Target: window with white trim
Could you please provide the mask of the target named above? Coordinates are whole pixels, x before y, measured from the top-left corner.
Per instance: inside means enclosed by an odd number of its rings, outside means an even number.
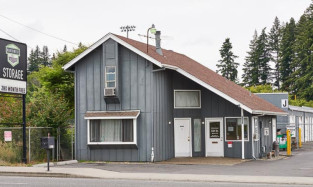
[[[136,134],[136,119],[89,119],[88,122],[88,144],[113,144],[111,145],[118,144],[135,144],[137,143]]]
[[[226,118],[226,128],[225,133],[226,131],[226,141],[240,141],[242,137],[241,134],[241,117],[236,117],[238,118],[233,117],[235,118]],[[244,119],[244,140],[246,141],[250,140],[248,139],[249,135],[248,120],[248,119],[246,116]]]
[[[199,90],[174,90],[174,108],[201,108],[201,91]]]
[[[105,87],[108,88],[116,88],[116,67],[114,66],[106,66],[105,69]]]

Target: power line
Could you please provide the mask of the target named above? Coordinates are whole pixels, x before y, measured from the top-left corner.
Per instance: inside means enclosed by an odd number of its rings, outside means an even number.
[[[15,40],[19,42],[19,40],[14,37],[2,29],[0,27],[0,31],[7,35]]]
[[[25,27],[31,30],[38,32],[42,34],[53,38],[61,41],[66,42],[71,44],[79,46],[78,45],[78,44],[66,40],[53,35],[46,33],[36,29],[23,24],[17,21],[7,17],[0,14],[0,17],[4,18],[10,21]]]

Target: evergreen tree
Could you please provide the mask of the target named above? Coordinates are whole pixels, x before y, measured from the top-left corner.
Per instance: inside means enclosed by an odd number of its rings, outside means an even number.
[[[237,70],[239,63],[235,62],[235,59],[239,57],[235,55],[234,55],[232,51],[232,45],[229,38],[226,38],[220,50],[221,60],[217,61],[220,63],[218,64],[217,65],[218,69],[217,72],[219,72],[223,75],[222,76],[232,81],[236,82],[237,80],[237,76],[238,72]]]
[[[32,49],[30,54],[28,58],[28,71],[30,72],[37,71],[39,70],[39,66],[41,63],[41,52],[39,46],[37,45],[35,50]]]
[[[282,83],[282,90],[291,92],[290,91],[291,77],[291,75],[293,71],[291,65],[291,64],[294,59],[294,51],[295,35],[295,31],[296,27],[295,20],[291,17],[290,21],[286,23],[282,30],[282,37],[279,52],[279,59],[280,69],[279,67],[280,75],[280,79]]]
[[[265,31],[267,29],[265,28],[264,28],[261,33],[256,43],[257,49],[257,57],[259,68],[259,78],[261,82],[261,84],[266,84],[270,82],[271,78],[270,74],[271,70],[269,63],[269,62],[271,58],[269,46],[268,41],[268,37]]]
[[[248,55],[245,59],[245,62],[243,66],[243,73],[242,77],[243,81],[243,85],[246,86],[258,85],[259,83],[259,67],[257,55],[257,45],[258,35],[256,30],[253,36],[253,39],[251,40],[249,45],[250,51],[246,52],[248,53]]]
[[[279,90],[280,88],[280,76],[279,51],[280,48],[279,47],[281,40],[281,28],[279,19],[276,16],[272,27],[270,31],[268,36],[270,53],[271,53],[271,61],[274,63],[275,67],[273,70],[273,77],[275,81],[274,84],[275,87],[276,85]]]
[[[313,2],[310,6],[301,17],[299,21],[296,26],[296,37],[294,47],[295,57],[293,62],[291,65],[294,70],[291,77],[291,82],[294,84],[291,84],[291,88],[294,94],[296,94],[301,97],[307,100],[313,100],[313,41]]]
[[[45,66],[49,66],[50,68],[51,64],[51,61],[48,48],[47,46],[43,46],[43,50],[41,54],[42,56],[42,65]]]

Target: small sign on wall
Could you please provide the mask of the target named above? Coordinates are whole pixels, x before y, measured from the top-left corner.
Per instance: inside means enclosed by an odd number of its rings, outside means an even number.
[[[282,99],[281,102],[281,108],[288,108],[288,99]]]
[[[264,129],[264,136],[269,136],[270,132],[269,134],[269,128],[267,127],[265,128]]]
[[[12,141],[12,131],[4,131],[4,141]]]
[[[233,142],[227,142],[228,144],[228,148],[232,148],[232,146]]]

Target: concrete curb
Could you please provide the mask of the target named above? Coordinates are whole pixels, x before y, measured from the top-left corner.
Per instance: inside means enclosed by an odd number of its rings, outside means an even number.
[[[52,162],[50,163],[50,167],[59,166],[73,164],[79,163],[78,162],[77,160],[70,160],[68,161],[54,162]],[[47,163],[42,163],[44,164],[38,164],[31,166],[34,167],[47,167]]]
[[[14,176],[37,177],[46,177],[69,178],[87,178],[110,179],[133,180],[140,180],[163,181],[176,181],[211,182],[220,182],[243,183],[273,184],[313,185],[313,177],[298,177],[276,176],[256,176],[234,175],[207,175],[185,174],[177,174],[143,173],[126,173],[114,172],[105,170],[88,168],[53,168],[51,172],[43,171],[43,168],[25,168],[19,167],[13,168],[5,167],[1,168],[0,166],[0,175],[7,176]]]
[[[86,177],[78,175],[69,174],[65,173],[48,173],[36,172],[0,172],[0,176],[15,176],[32,177],[47,177],[64,178],[93,178],[91,177]]]

